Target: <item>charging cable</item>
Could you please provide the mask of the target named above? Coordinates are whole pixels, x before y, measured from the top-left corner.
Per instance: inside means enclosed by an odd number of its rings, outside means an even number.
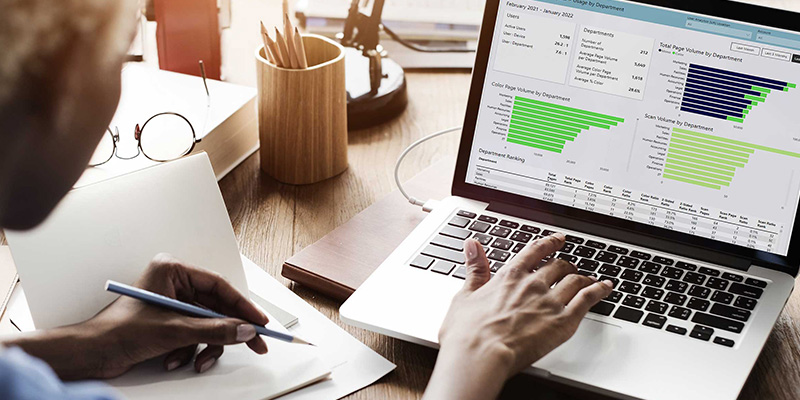
[[[412,150],[421,144],[432,139],[449,133],[461,130],[461,125],[456,127],[453,127],[433,133],[419,139],[406,148],[397,159],[394,172],[394,178],[400,192],[411,204],[422,207],[424,211],[429,212],[433,209],[435,201],[431,200],[424,202],[408,194],[404,188],[402,182],[400,181],[399,174],[400,167],[404,159],[410,152]]]

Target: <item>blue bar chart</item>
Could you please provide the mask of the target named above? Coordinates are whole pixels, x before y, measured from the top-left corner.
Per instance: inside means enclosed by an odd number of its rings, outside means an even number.
[[[683,98],[680,107],[681,111],[735,122],[742,123],[755,108],[764,103],[769,95],[778,92],[785,92],[795,88],[797,84],[752,75],[694,64],[690,64],[689,70],[684,89]]]

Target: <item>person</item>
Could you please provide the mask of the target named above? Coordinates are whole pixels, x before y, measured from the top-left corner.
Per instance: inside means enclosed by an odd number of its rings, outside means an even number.
[[[133,0],[0,0],[0,123],[0,227],[22,230],[33,228],[43,221],[81,175],[114,113],[120,94],[120,68],[134,29]],[[85,380],[117,377],[143,361],[163,357],[165,373],[191,364],[198,373],[206,372],[223,354],[224,346],[243,343],[258,354],[266,354],[268,349],[251,324],[267,324],[267,317],[218,275],[162,254],[155,257],[135,285],[182,301],[195,302],[233,317],[217,320],[186,317],[121,297],[89,320],[74,325],[13,336],[0,342],[0,398],[11,400],[30,399],[116,399],[116,393],[104,385]],[[590,307],[612,292],[610,284],[576,274],[575,266],[561,259],[542,260],[564,246],[564,236],[559,234],[532,242],[492,278],[482,245],[473,240],[465,242],[468,275],[462,290],[455,297],[440,332],[440,352],[424,398],[429,399],[486,399],[498,396],[504,381],[569,339]]]

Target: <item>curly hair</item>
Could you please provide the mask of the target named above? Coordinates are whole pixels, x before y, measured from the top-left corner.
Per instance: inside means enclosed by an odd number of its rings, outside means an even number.
[[[41,81],[56,60],[64,51],[69,51],[71,41],[92,40],[97,49],[108,58],[108,62],[116,61],[128,49],[135,20],[134,13],[137,0],[0,0],[0,108],[3,108],[19,94],[34,87],[37,80]]]

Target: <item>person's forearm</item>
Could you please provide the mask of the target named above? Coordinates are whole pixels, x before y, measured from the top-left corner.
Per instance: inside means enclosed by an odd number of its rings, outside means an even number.
[[[7,347],[19,347],[28,354],[44,361],[52,368],[61,379],[68,380],[85,379],[96,375],[100,366],[88,361],[97,358],[88,356],[104,349],[98,348],[99,344],[82,329],[80,324],[71,326],[27,333],[4,340],[2,344]]]
[[[498,396],[507,378],[512,362],[506,353],[489,349],[474,349],[446,348],[442,347],[438,356],[434,370],[422,400],[444,400],[448,399],[469,400],[478,400],[493,399]]]

